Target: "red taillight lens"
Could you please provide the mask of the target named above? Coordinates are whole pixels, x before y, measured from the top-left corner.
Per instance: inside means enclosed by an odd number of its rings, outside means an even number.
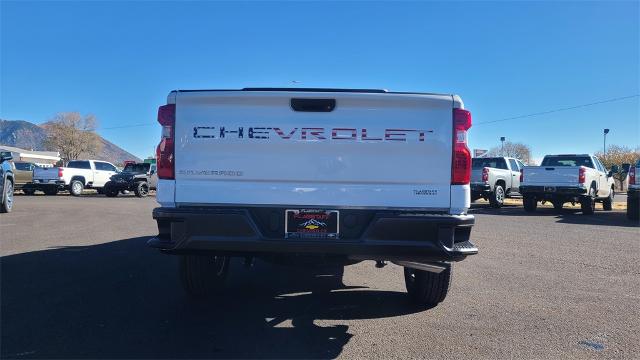
[[[484,182],[488,182],[489,180],[489,168],[485,167],[482,172],[482,181]]]
[[[63,177],[63,169],[59,167],[58,170],[58,177],[61,178]]]
[[[629,184],[635,184],[636,180],[636,170],[635,166],[632,166],[629,170]]]
[[[470,183],[471,165],[471,153],[467,146],[467,130],[472,126],[471,114],[469,111],[461,109],[453,109],[453,143],[452,166],[452,170],[451,185],[464,185]]]
[[[579,169],[579,183],[583,184],[584,182],[585,184],[585,174],[586,168],[582,166]]]
[[[167,104],[169,105],[160,106],[158,110],[158,121],[162,126],[162,132],[160,144],[158,145],[156,154],[157,162],[157,174],[160,179],[174,179],[175,177],[174,139],[175,125],[175,104]]]

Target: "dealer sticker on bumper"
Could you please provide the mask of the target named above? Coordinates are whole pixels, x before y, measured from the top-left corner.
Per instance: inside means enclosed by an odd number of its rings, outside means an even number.
[[[335,210],[301,209],[295,209],[293,210],[286,210],[285,217],[285,232],[286,237],[291,238],[338,238],[339,228],[339,212]]]

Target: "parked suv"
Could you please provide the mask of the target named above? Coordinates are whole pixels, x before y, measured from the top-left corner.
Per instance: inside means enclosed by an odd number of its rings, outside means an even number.
[[[470,240],[474,217],[469,215],[471,158],[466,135],[471,125],[471,116],[457,95],[388,92],[382,90],[262,89],[203,91],[173,91],[168,98],[168,104],[159,108],[158,120],[162,127],[162,138],[157,150],[158,191],[155,197],[161,206],[152,212],[160,233],[147,244],[166,253],[180,256],[180,273],[183,286],[190,295],[203,295],[222,289],[232,255],[248,259],[259,257],[273,261],[296,258],[301,255],[323,261],[330,259],[344,265],[364,260],[375,260],[380,267],[390,260],[404,267],[404,281],[410,298],[424,306],[434,306],[446,298],[452,275],[452,263],[477,253],[478,249]]]
[[[540,166],[527,166],[523,169],[520,189],[523,196],[523,203],[525,211],[531,212],[535,211],[539,201],[550,201],[556,210],[560,212],[565,202],[580,203],[583,214],[589,215],[594,213],[596,202],[601,202],[605,211],[611,210],[615,193],[614,186],[613,173],[607,170],[595,156],[584,154],[563,154],[561,155],[548,155],[544,157]]]
[[[104,187],[104,192],[107,197],[116,197],[119,192],[127,190],[129,191],[133,191],[137,197],[146,197],[150,190],[156,190],[157,178],[155,173],[155,169],[152,169],[152,164],[148,163],[128,163],[125,167],[122,172],[111,176],[110,181],[107,182]]]
[[[471,186],[471,200],[475,201],[481,198],[489,201],[492,207],[500,208],[504,203],[504,199],[515,195],[519,195],[520,177],[521,169],[525,166],[520,160],[508,157],[488,157],[486,158],[473,158],[472,163]]]
[[[13,171],[13,167],[11,163],[12,157],[11,152],[0,152],[0,213],[10,213],[13,207],[14,191],[14,184],[15,180]]]

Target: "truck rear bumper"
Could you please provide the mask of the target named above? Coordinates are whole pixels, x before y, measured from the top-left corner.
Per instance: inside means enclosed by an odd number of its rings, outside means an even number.
[[[586,195],[587,191],[586,187],[574,186],[553,186],[531,185],[521,185],[519,192],[523,195],[532,195],[538,198],[549,198],[555,196],[577,196]]]
[[[51,189],[63,190],[65,189],[65,185],[64,181],[51,181],[47,182],[31,182],[23,185],[21,189],[32,190],[38,190],[43,191]]]
[[[491,192],[491,188],[489,184],[485,183],[471,183],[470,188],[471,188],[471,192],[477,194],[487,193]]]
[[[427,261],[459,261],[478,252],[477,247],[470,242],[470,233],[475,220],[472,215],[454,215],[382,210],[340,210],[340,239],[285,238],[284,233],[285,208],[255,208],[218,207],[214,208],[155,208],[152,216],[158,223],[159,235],[149,240],[147,245],[172,254],[211,252],[242,256],[264,253],[287,253],[341,255],[360,260]]]

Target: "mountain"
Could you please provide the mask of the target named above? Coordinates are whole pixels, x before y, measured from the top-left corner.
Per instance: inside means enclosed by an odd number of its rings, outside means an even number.
[[[29,150],[45,150],[44,141],[46,137],[46,130],[40,126],[23,120],[6,120],[0,119],[0,145],[13,146]],[[141,159],[105,139],[101,137],[99,138],[103,145],[100,153],[91,157],[99,160],[103,160],[111,162],[115,164],[121,164],[126,160],[130,160],[141,161]]]
[[[0,119],[0,144],[4,145],[13,146],[29,150],[46,150],[43,145],[46,135],[46,131],[41,127],[32,123],[20,120],[13,121]]]

